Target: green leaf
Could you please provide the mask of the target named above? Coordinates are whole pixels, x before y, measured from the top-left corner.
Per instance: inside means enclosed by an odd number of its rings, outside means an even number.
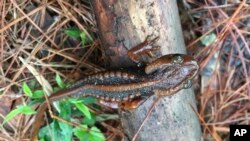
[[[69,102],[74,104],[78,103],[82,103],[82,100],[81,100],[74,98],[70,98],[69,96],[68,100]]]
[[[60,129],[59,122],[56,120],[54,120],[52,127],[51,125],[53,134],[51,135],[53,135],[53,139],[51,140],[60,141],[58,140],[63,140],[65,139],[61,138],[63,136],[61,132],[61,127]]]
[[[91,119],[90,119],[86,117],[83,119],[83,123],[88,125],[89,126],[93,126],[96,122],[96,116],[93,114],[91,114]]]
[[[91,115],[88,107],[82,103],[75,103],[75,105],[87,118],[91,119]]]
[[[78,28],[74,27],[70,28],[69,28],[64,31],[66,35],[67,34],[70,38],[71,37],[75,38],[80,37],[81,32]]]
[[[80,35],[82,45],[85,45],[87,43],[88,39],[86,34],[84,33],[86,32],[82,32]]]
[[[54,87],[53,90],[53,92],[57,92],[63,89],[59,87]]]
[[[42,97],[41,99],[34,99],[30,100],[27,104],[27,106],[32,106],[38,104],[40,104],[45,101]]]
[[[71,141],[72,139],[73,133],[73,129],[71,125],[67,124],[67,123],[56,120],[52,120],[54,121],[50,124],[51,132],[52,130],[52,137],[48,129],[47,132],[41,131],[39,131],[39,137],[40,139],[49,140],[53,140],[58,141],[56,140]],[[69,120],[71,116],[71,104],[67,101],[61,101],[59,105],[61,113],[60,111],[59,116],[66,120]]]
[[[65,88],[68,88],[73,85],[69,83],[67,83],[66,85],[65,83]]]
[[[82,127],[85,129],[81,129],[77,127],[76,129],[75,127],[73,131],[75,136],[79,139],[81,140],[79,141],[105,141],[105,137],[101,131],[96,127],[95,126],[90,129],[90,131],[85,130],[88,129],[86,125],[82,125]]]
[[[97,99],[94,97],[84,97],[83,99],[83,103],[87,105],[88,104],[92,104],[97,103]]]
[[[51,132],[48,132],[52,130],[51,129],[50,127],[52,127],[54,123],[54,121],[52,122],[48,125],[41,128],[39,131],[38,135],[39,141],[47,141],[52,140],[50,134],[51,136]]]
[[[201,39],[201,43],[206,46],[210,45],[212,42],[216,41],[216,36],[213,32],[212,34],[209,34],[204,37]]]
[[[19,105],[21,106],[17,106],[17,109],[21,110],[20,111],[20,113],[27,115],[35,114],[37,112],[35,111],[30,107],[28,106]]]
[[[33,95],[31,90],[27,84],[27,83],[24,82],[22,88],[24,92],[27,96],[32,97],[32,95]]]
[[[103,134],[97,127],[93,126],[90,130],[90,140],[93,141],[105,141],[105,136]]]
[[[58,141],[71,141],[72,139],[73,134],[73,130],[71,126],[72,125],[70,125],[66,123],[55,120],[53,120],[50,124],[46,126],[39,130],[39,135],[38,133],[39,141],[42,139],[42,140],[51,141],[51,140]],[[48,131],[52,131],[53,132],[48,132]]]
[[[4,124],[13,118],[18,114],[22,113],[23,114],[29,115],[34,114],[37,112],[35,111],[30,107],[28,106],[19,105],[21,106],[17,106],[17,108],[13,110],[9,113],[8,113],[4,119],[3,124],[2,122],[2,126]]]
[[[73,133],[73,129],[72,126],[64,122],[58,121],[58,122],[60,129],[60,138],[63,138],[61,139],[54,139],[57,141],[57,140],[70,141],[72,140]],[[56,131],[58,131],[57,129]]]
[[[69,102],[74,104],[87,118],[91,119],[91,114],[88,107],[84,104],[83,104],[82,100],[80,100],[73,98],[69,98],[69,100],[68,98]]]
[[[35,88],[37,84],[37,82],[34,78],[29,84],[30,89],[35,89]]]
[[[87,125],[81,125],[83,129],[77,127],[73,129],[73,132],[76,137],[81,141],[89,141],[89,135],[87,131],[88,127],[87,129]]]
[[[97,103],[97,99],[93,97],[83,97],[81,98],[69,98],[67,99],[71,102],[69,103],[75,103],[73,104],[78,103],[84,103],[85,105],[90,104],[92,104]]]
[[[2,122],[2,126],[4,124],[16,116],[16,115],[20,113],[21,112],[17,109],[13,110],[9,113],[8,113],[4,119],[3,124]]]
[[[36,98],[35,99],[39,98],[43,98],[44,96],[44,91],[42,90],[35,90],[33,93],[33,94],[32,98]]]
[[[70,120],[70,119],[72,115],[71,116],[72,111],[71,107],[72,105],[67,101],[61,101],[59,105],[61,113],[60,111],[59,116],[66,120]]]
[[[56,78],[55,79],[57,83],[60,88],[65,88],[65,85],[60,76],[57,72],[56,74]]]

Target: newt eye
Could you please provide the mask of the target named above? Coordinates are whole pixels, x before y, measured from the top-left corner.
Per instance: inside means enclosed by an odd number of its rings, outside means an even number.
[[[182,56],[180,55],[174,55],[172,61],[173,64],[181,64],[183,61],[184,60]]]

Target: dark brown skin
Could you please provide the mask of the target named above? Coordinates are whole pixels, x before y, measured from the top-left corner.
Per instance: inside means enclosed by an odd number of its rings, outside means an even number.
[[[77,82],[68,89],[57,92],[48,97],[50,103],[61,99],[70,96],[82,97],[91,96],[95,97],[99,99],[100,103],[113,108],[121,108],[127,110],[133,109],[138,107],[145,99],[154,94],[154,91],[158,90],[162,90],[165,92],[160,96],[165,96],[173,94],[177,92],[182,89],[185,89],[191,87],[191,81],[197,73],[199,69],[197,62],[190,56],[177,54],[170,55],[166,55],[159,58],[149,64],[145,68],[145,72],[144,74],[115,71],[102,72],[91,75]],[[155,48],[151,45],[159,38],[156,38],[151,41],[146,40],[144,42],[128,51],[128,54],[133,61],[143,54],[146,54]],[[36,140],[36,136],[42,123],[43,114],[47,108],[47,103],[44,102],[40,107],[37,114],[34,125],[32,129],[31,139],[32,141]],[[146,51],[142,50],[145,48]]]

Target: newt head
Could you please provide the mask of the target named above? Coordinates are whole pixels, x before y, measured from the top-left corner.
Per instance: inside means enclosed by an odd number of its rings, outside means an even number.
[[[161,89],[170,90],[174,92],[175,92],[181,89],[185,89],[191,87],[192,83],[191,84],[191,80],[195,77],[199,70],[199,66],[197,62],[191,56],[180,54],[174,54],[170,55],[166,55],[159,58],[152,62],[145,68],[145,72],[155,78],[155,80],[159,80],[157,86]]]

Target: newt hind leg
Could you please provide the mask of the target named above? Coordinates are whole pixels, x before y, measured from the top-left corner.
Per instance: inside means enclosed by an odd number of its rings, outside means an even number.
[[[120,104],[121,110],[126,111],[128,111],[133,110],[137,108],[144,103],[147,99],[140,97],[138,97],[134,99],[129,101],[123,102]]]
[[[140,63],[141,61],[142,56],[145,55],[150,56],[148,57],[153,57],[155,56],[151,53],[154,51],[156,51],[160,49],[160,46],[155,46],[154,44],[158,41],[159,37],[156,37],[151,40],[150,41],[148,37],[145,40],[145,41],[134,47],[129,50],[128,51],[128,55],[131,60],[136,63]]]
[[[111,101],[99,100],[99,103],[105,106],[115,109],[120,109],[124,111],[127,111],[132,110],[137,108],[143,103],[147,100],[146,99],[141,97],[139,97],[126,101],[119,101],[121,102]]]

